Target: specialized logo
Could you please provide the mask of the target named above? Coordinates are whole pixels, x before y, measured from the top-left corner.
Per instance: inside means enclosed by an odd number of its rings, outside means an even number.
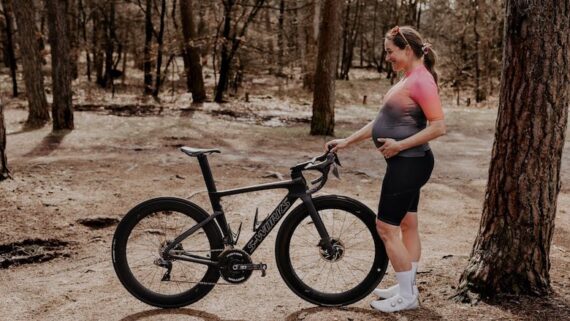
[[[260,227],[257,232],[247,244],[247,249],[251,252],[255,249],[262,240],[270,233],[273,228],[282,217],[291,205],[287,198],[282,202],[281,202],[274,212],[266,219]]]

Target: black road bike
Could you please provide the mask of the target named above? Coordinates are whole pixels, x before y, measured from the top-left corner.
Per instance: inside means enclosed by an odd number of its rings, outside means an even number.
[[[208,153],[219,153],[219,150],[182,147],[182,152],[198,159],[213,210],[211,214],[188,200],[169,197],[150,199],[131,209],[118,225],[112,242],[112,258],[115,271],[122,284],[133,296],[150,305],[165,308],[173,308],[192,304],[205,296],[217,283],[220,277],[231,284],[244,283],[257,269],[265,276],[267,264],[252,262],[251,255],[299,198],[302,202],[288,213],[276,236],[275,256],[278,269],[287,286],[302,299],[321,306],[344,306],[363,299],[380,283],[386,271],[388,260],[384,246],[375,229],[375,215],[371,209],[357,200],[337,195],[311,197],[326,184],[330,169],[338,177],[337,167],[340,163],[335,153],[328,152],[291,168],[291,179],[277,182],[221,191],[217,191],[207,157]],[[287,189],[288,193],[272,212],[259,223],[256,210],[253,226],[254,234],[241,250],[236,247],[242,224],[235,233],[230,228],[220,202],[222,197],[269,189]],[[306,171],[318,171],[319,178],[309,182],[302,174]]]

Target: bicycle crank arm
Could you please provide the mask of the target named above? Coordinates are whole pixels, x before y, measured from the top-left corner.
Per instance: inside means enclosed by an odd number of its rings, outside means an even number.
[[[246,270],[261,270],[262,272],[262,277],[266,276],[267,265],[262,263],[258,264],[236,264],[232,265],[232,269],[235,271]]]

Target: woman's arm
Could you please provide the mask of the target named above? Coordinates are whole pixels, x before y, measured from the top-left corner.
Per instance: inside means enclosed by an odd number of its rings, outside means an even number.
[[[430,122],[428,126],[419,132],[403,140],[399,141],[400,146],[403,150],[407,149],[427,143],[432,140],[445,134],[446,132],[446,128],[445,123],[443,119]]]
[[[374,119],[366,125],[346,138],[342,139],[337,139],[330,141],[325,144],[325,150],[328,150],[329,146],[332,146],[332,151],[335,152],[339,149],[342,149],[359,142],[368,139],[372,138],[372,128],[374,123]]]

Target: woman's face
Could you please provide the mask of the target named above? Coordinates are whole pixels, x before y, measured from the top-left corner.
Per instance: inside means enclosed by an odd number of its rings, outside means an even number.
[[[411,51],[408,45],[406,48],[402,49],[396,46],[392,40],[385,39],[384,45],[387,54],[385,60],[391,64],[393,70],[397,72],[404,70],[407,65],[409,64]]]

